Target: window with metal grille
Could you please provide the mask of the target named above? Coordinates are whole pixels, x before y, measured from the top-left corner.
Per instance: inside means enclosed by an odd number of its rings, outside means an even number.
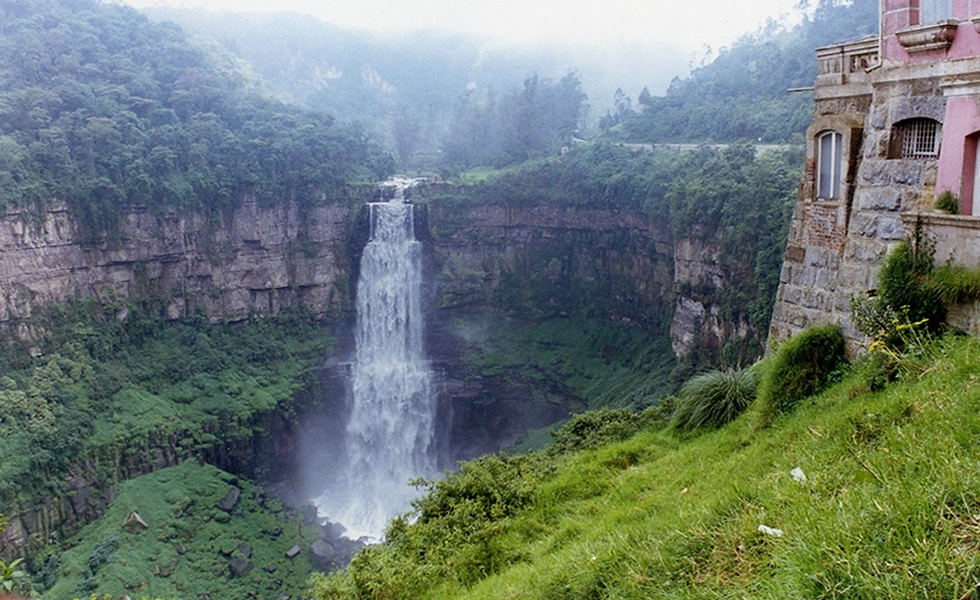
[[[937,121],[927,118],[916,118],[903,121],[894,125],[892,133],[890,154],[890,158],[933,158],[939,155],[940,125]]]

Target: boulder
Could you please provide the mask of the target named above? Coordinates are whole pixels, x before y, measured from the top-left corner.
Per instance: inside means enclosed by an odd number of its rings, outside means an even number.
[[[125,531],[131,534],[138,534],[148,529],[148,526],[136,511],[131,511],[124,520],[122,527]]]
[[[325,536],[312,545],[310,552],[312,561],[317,568],[328,573],[346,567],[350,562],[353,556],[366,545],[366,539],[353,540],[340,536],[329,538]]]
[[[244,558],[237,556],[233,556],[229,561],[229,565],[231,572],[234,577],[241,577],[247,575],[252,570],[253,566],[252,562]]]
[[[218,503],[219,508],[227,512],[231,512],[237,504],[239,500],[241,492],[241,489],[233,486],[228,492],[223,500]]]

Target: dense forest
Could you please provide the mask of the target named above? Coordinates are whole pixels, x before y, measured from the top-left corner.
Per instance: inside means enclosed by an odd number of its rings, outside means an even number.
[[[635,98],[622,90],[653,83],[641,81],[619,81],[621,89],[608,97],[595,95],[595,68],[588,72],[545,50],[533,50],[528,57],[482,49],[475,40],[432,33],[385,38],[356,35],[297,15],[277,14],[267,16],[156,9],[150,13],[154,18],[175,20],[199,35],[216,38],[228,51],[250,63],[270,94],[349,120],[361,122],[390,148],[404,169],[437,169],[446,164],[460,169],[479,164],[514,164],[528,158],[527,148],[518,148],[515,129],[529,113],[518,106],[536,93],[538,114],[548,107],[547,93],[564,95],[550,120],[556,124],[568,120],[573,103],[580,101],[574,124],[550,129],[553,151],[575,138],[590,139],[601,134],[622,142],[709,142],[762,141],[768,143],[796,142],[809,121],[813,107],[808,93],[788,94],[787,89],[811,86],[816,75],[815,48],[876,33],[877,4],[871,0],[821,0],[798,5],[801,21],[789,27],[773,21],[720,50],[714,59],[675,79],[662,97],[645,89]],[[285,39],[276,33],[284,28],[293,32]],[[540,152],[539,142],[530,155]]]
[[[236,204],[246,193],[264,202],[311,202],[354,181],[370,181],[390,174],[393,164],[358,127],[336,123],[332,117],[272,101],[260,94],[237,60],[225,51],[190,43],[187,35],[172,24],[154,24],[132,8],[89,0],[46,0],[42,2],[6,2],[0,16],[0,207],[18,207],[28,211],[61,200],[95,231],[110,230],[123,204],[147,205],[159,212],[171,209],[219,209]]]
[[[846,2],[823,0],[812,6],[812,14],[789,30],[772,22],[757,32],[744,36],[710,63],[694,70],[689,77],[675,78],[665,96],[654,96],[644,89],[635,102],[619,94],[613,107],[600,122],[600,127],[617,139],[636,142],[721,142],[738,140],[777,143],[796,142],[812,118],[812,101],[807,93],[789,93],[789,89],[811,87],[816,77],[815,48],[877,34],[878,3],[871,0]]]

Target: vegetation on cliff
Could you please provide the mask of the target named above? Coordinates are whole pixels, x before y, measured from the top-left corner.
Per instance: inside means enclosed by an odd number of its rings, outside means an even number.
[[[694,70],[688,78],[675,78],[665,96],[654,96],[645,90],[638,98],[638,111],[633,110],[632,103],[620,102],[615,113],[609,113],[602,124],[613,138],[636,142],[727,142],[739,140],[780,143],[798,140],[812,119],[813,109],[811,95],[803,93],[788,94],[787,89],[811,87],[816,77],[815,48],[877,34],[878,4],[875,0],[855,0],[851,2],[836,0],[801,1],[799,8],[806,15],[801,23],[788,29],[774,22],[754,33],[741,38],[729,48],[721,50],[714,60]]]
[[[760,429],[758,410],[754,403],[744,415],[720,429],[681,434],[651,416],[636,436],[580,451],[487,457],[467,464],[444,481],[430,484],[430,494],[416,503],[416,521],[397,520],[390,525],[387,541],[360,554],[346,572],[313,580],[313,593],[319,598],[704,598],[961,598],[978,578],[977,469],[980,452],[975,444],[980,397],[973,382],[980,359],[980,342],[948,336],[907,360],[917,367],[877,392],[870,389],[868,364],[855,366],[841,381]],[[621,416],[610,414],[610,423],[622,423]],[[579,428],[588,437],[594,427]]]
[[[126,476],[129,469],[139,472],[165,447],[175,458],[204,455],[211,448],[231,447],[236,440],[247,440],[263,426],[258,416],[280,409],[288,415],[295,395],[326,348],[326,338],[310,320],[299,313],[240,325],[210,325],[200,317],[170,324],[152,310],[129,307],[126,320],[117,319],[121,306],[106,306],[93,301],[62,309],[37,322],[49,335],[33,352],[41,355],[32,359],[25,345],[8,346],[3,356],[4,374],[0,381],[0,485],[0,502],[7,507],[42,496],[60,497],[69,468],[88,465],[95,471],[87,474],[106,486]]]
[[[727,336],[728,344],[720,346],[705,338],[690,360],[685,375],[694,366],[718,362],[730,366],[743,366],[761,355],[776,292],[801,159],[799,148],[759,153],[750,144],[718,148],[705,146],[691,152],[633,150],[616,144],[598,143],[575,148],[558,158],[535,161],[499,173],[463,192],[436,199],[474,204],[504,204],[526,206],[538,204],[569,205],[626,211],[644,211],[669,223],[676,243],[702,244],[712,255],[698,257],[703,269],[688,281],[678,281],[676,291],[682,296],[716,308],[722,322],[734,332],[747,323],[747,334]],[[646,326],[652,331],[666,331],[665,311],[657,309]],[[595,295],[587,295],[588,302],[594,302]]]
[[[131,7],[92,0],[43,0],[35,2],[7,2],[0,11],[0,207],[36,210],[59,200],[67,203],[94,235],[111,229],[124,205],[150,206],[155,210],[228,208],[250,193],[263,202],[314,202],[352,182],[384,177],[392,164],[357,127],[335,123],[331,117],[265,99],[238,60],[214,47],[194,43],[173,24],[153,24]]]
[[[267,498],[261,489],[208,465],[190,461],[122,483],[106,513],[63,544],[61,550],[34,557],[39,567],[36,590],[51,598],[87,598],[91,592],[100,597],[202,598],[234,600],[251,597],[298,596],[313,569],[307,550],[286,557],[293,545],[308,548],[320,532],[318,527],[304,525],[300,516],[284,508],[279,501]]]

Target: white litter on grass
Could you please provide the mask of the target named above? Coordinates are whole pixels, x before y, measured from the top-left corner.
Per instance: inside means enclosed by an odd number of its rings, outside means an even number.
[[[806,475],[800,467],[795,467],[790,473],[794,480],[801,484],[806,483],[807,479]]]
[[[758,526],[758,530],[764,534],[779,537],[783,536],[783,531],[779,529],[769,527],[761,524]]]

